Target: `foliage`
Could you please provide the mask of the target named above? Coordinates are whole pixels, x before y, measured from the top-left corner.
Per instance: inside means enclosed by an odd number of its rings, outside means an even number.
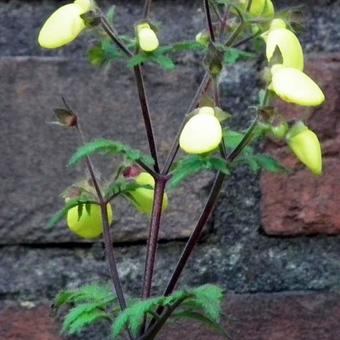
[[[78,198],[76,199],[70,200],[65,204],[64,208],[60,210],[55,214],[52,217],[48,223],[48,228],[52,228],[53,227],[60,222],[66,217],[69,210],[76,206],[78,206],[78,212],[79,218],[81,217],[83,210],[84,205],[86,209],[89,213],[90,211],[91,204],[98,204],[95,201],[86,199],[87,198]]]
[[[104,321],[112,321],[112,315],[113,307],[116,303],[117,298],[109,287],[93,284],[91,285],[84,286],[76,290],[65,291],[58,294],[55,301],[55,307],[60,308],[63,306],[72,306],[72,307],[65,317],[63,324],[63,333],[70,335],[78,334],[84,329],[96,323]]]
[[[133,300],[125,310],[119,311],[117,304],[117,299],[109,287],[92,284],[73,290],[60,292],[56,297],[54,307],[58,310],[64,307],[70,308],[64,319],[63,326],[63,332],[69,335],[78,334],[85,329],[91,326],[99,321],[112,323],[112,334],[114,338],[118,337],[125,331],[129,330],[133,336],[138,336],[145,319],[149,316],[151,318],[159,314],[156,319],[156,323],[163,318],[162,322],[172,317],[175,320],[188,318],[194,319],[207,325],[213,330],[223,334],[223,329],[219,323],[222,312],[221,304],[223,299],[223,294],[222,289],[214,285],[207,284],[194,289],[187,289],[182,291],[178,291],[169,296],[162,296],[151,298],[144,300]]]
[[[178,291],[171,295],[166,297],[162,296],[136,302],[123,311],[116,319],[111,330],[115,339],[125,330],[130,330],[133,336],[137,336],[139,333],[144,320],[148,315],[154,316],[161,306],[163,311],[159,316],[159,321],[165,315],[167,310],[172,311],[173,308],[178,308],[178,312],[175,317],[176,319],[181,318],[187,318],[191,311],[195,315],[201,316],[201,321],[209,322],[211,325],[215,325],[217,330],[221,314],[222,313],[221,304],[223,297],[222,291],[219,287],[209,284],[190,290]]]
[[[191,155],[193,156],[186,156],[179,161],[172,172],[172,176],[169,185],[172,188],[178,187],[183,181],[192,176],[206,170],[217,171],[223,172],[227,175],[231,174],[230,173],[230,167],[228,162],[219,157],[213,156]]]
[[[104,139],[100,139],[86,144],[78,149],[73,155],[69,162],[69,166],[74,166],[78,164],[85,159],[95,154],[112,155],[112,156],[119,155],[132,162],[136,162],[140,161],[148,165],[153,165],[154,161],[151,157],[144,154],[138,150],[134,149],[127,145],[116,141],[108,140]]]

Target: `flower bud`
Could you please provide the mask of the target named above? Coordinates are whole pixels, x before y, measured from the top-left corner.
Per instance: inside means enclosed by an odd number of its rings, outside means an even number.
[[[304,58],[302,48],[298,39],[293,32],[285,28],[276,28],[270,30],[266,38],[266,55],[269,63],[270,63],[276,49],[278,48],[282,56],[282,64],[287,67],[291,67],[302,71],[304,66]],[[279,18],[275,22],[271,24],[277,25],[282,23],[278,22]]]
[[[283,100],[287,102],[292,103],[303,106],[317,106],[323,103],[325,99],[325,97],[322,91],[316,83],[312,79],[302,72],[294,68],[290,68],[284,67],[280,65],[274,65],[271,70],[272,70],[272,78],[271,89]]]
[[[287,135],[286,139],[289,146],[296,156],[313,174],[318,175],[322,175],[322,155],[321,150],[320,143],[316,134],[307,127],[301,122],[297,122],[290,130]]]
[[[261,16],[266,17],[273,17],[275,15],[275,11],[274,6],[271,0],[266,0],[264,8],[261,14]]]
[[[195,38],[196,42],[200,44],[205,47],[208,47],[210,42],[210,38],[209,36],[206,32],[202,31],[197,34]]]
[[[78,37],[79,35],[86,27],[84,21],[80,16],[88,11],[93,7],[91,1],[79,0],[74,3],[65,5],[56,10],[46,21],[40,31],[38,41],[41,47],[52,49],[61,47],[70,43]]]
[[[96,204],[90,204],[90,210],[86,209],[86,205],[83,204],[81,216],[79,214],[78,206],[73,207],[68,210],[67,217],[67,223],[70,230],[77,235],[85,239],[96,239],[102,234],[103,230],[103,223],[100,206]],[[109,222],[111,224],[113,220],[113,213],[111,205],[107,203],[107,210]]]
[[[283,122],[279,124],[274,126],[271,126],[270,130],[270,134],[276,139],[278,140],[282,140],[285,138],[288,131],[288,126],[287,122]]]
[[[148,23],[142,23],[137,26],[137,34],[139,46],[143,51],[148,52],[152,52],[155,50],[159,47],[159,41],[155,32],[153,31]]]
[[[213,108],[209,107],[202,107],[196,115],[189,119],[189,120],[184,127],[180,136],[179,142],[180,146],[186,153],[193,154],[203,154],[211,151],[217,148],[221,141],[222,137],[222,129],[221,125],[219,121],[215,116]]]
[[[252,16],[260,16],[263,12],[265,8],[266,4],[266,0],[253,0],[250,7],[249,12]],[[244,7],[245,8],[247,7],[248,1],[249,0],[239,0]]]
[[[146,172],[141,172],[138,176],[134,178],[136,183],[142,185],[150,185],[153,189],[145,188],[139,188],[133,191],[129,192],[128,199],[131,194],[132,201],[138,211],[147,215],[151,215],[153,206],[154,192],[153,187],[154,189],[155,183],[154,178],[150,174]],[[168,198],[166,192],[163,197],[162,208],[162,212],[166,209],[168,205]]]

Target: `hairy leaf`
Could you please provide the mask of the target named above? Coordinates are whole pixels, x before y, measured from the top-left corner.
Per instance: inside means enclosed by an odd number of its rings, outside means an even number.
[[[185,310],[179,312],[173,313],[172,318],[181,320],[186,319],[197,321],[201,323],[214,332],[223,336],[227,339],[228,337],[225,331],[221,325],[217,322],[216,322],[205,315],[201,313],[189,310]]]
[[[116,338],[125,330],[129,329],[133,336],[137,336],[139,332],[147,314],[156,315],[159,307],[164,307],[164,313],[156,317],[156,319],[163,322],[167,320],[168,317],[171,317],[171,313],[178,308],[185,308],[185,312],[201,315],[201,321],[204,320],[208,323],[217,327],[216,324],[219,320],[221,313],[221,304],[223,296],[221,289],[213,285],[206,285],[193,289],[189,289],[181,291],[178,291],[167,297],[156,297],[145,300],[138,301],[130,305],[129,307],[119,314],[114,323],[112,329],[113,338]]]
[[[246,52],[242,50],[234,48],[228,48],[225,53],[224,56],[224,63],[228,65],[232,65],[238,63],[236,62],[248,60],[255,56],[257,56],[256,55],[252,53]]]
[[[90,285],[86,285],[74,290],[67,291],[63,291],[58,294],[55,301],[55,306],[59,307],[66,304],[81,303],[93,303],[100,304],[103,306],[107,304],[112,303],[118,298],[113,294],[112,289],[108,286],[103,286],[95,284]]]
[[[116,180],[106,189],[105,196],[107,198],[113,197],[133,191],[139,188],[153,189],[151,185],[143,185],[139,184],[134,181],[120,180]]]
[[[48,228],[52,228],[53,227],[64,219],[67,215],[68,211],[72,208],[76,206],[78,206],[78,212],[82,213],[82,208],[84,204],[97,204],[97,202],[93,201],[89,201],[88,199],[76,198],[78,199],[71,200],[67,202],[64,208],[59,211],[49,220],[48,224]],[[81,216],[80,214],[79,219]]]
[[[70,310],[70,311],[66,316],[63,323],[63,332],[70,335],[78,334],[84,329],[99,321],[110,320],[109,314],[102,310],[98,304],[90,303],[84,303],[78,305]]]
[[[79,148],[69,161],[69,166],[75,166],[88,157],[95,154],[112,155],[120,155],[133,162],[141,161],[148,165],[153,165],[154,162],[152,158],[144,154],[138,150],[134,149],[129,146],[116,141],[101,139],[89,143]]]
[[[174,188],[181,184],[187,178],[206,170],[217,171],[223,172],[227,175],[231,174],[229,166],[227,162],[221,158],[212,156],[205,156],[195,155],[193,156],[187,156],[181,160],[177,163],[175,168],[172,172],[172,177],[170,181],[170,188]]]

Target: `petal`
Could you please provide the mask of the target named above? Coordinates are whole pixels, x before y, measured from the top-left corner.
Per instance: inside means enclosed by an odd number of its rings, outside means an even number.
[[[291,149],[299,160],[310,169],[313,174],[318,175],[322,175],[322,155],[321,150],[320,143],[316,134],[308,129],[301,132],[288,140],[288,144]]]
[[[262,14],[261,12],[261,16],[266,17],[273,17],[275,15],[275,11],[274,6],[271,0],[266,0],[265,3],[265,4]]]
[[[283,100],[287,102],[294,103],[298,105],[305,106],[317,106],[323,103],[325,99],[325,97],[322,91],[316,83],[312,79],[302,72],[298,70],[293,68],[279,67],[272,67],[272,82],[271,87],[276,94]]]
[[[138,39],[139,45],[141,49],[147,52],[151,52],[157,49],[159,45],[159,42],[156,33],[149,27],[145,27],[138,29]]]
[[[85,27],[84,23],[80,16],[82,9],[78,5],[74,4],[69,4],[61,7],[57,10],[47,19],[39,33],[38,41],[41,46],[45,48],[58,48],[63,46],[71,42],[78,37],[78,36]]]
[[[74,3],[75,4],[77,5],[82,9],[81,14],[85,13],[93,9],[93,2],[90,0],[75,0]]]
[[[209,152],[217,148],[221,141],[222,137],[222,129],[220,123],[216,117],[210,114],[200,113],[191,118],[186,124],[183,129],[179,139],[180,146],[184,151],[190,154],[201,154]]]
[[[254,16],[260,16],[264,10],[265,9],[266,1],[267,0],[253,0],[250,8],[249,13]],[[247,3],[248,5],[248,0],[239,0],[246,9]]]
[[[266,55],[269,62],[273,56],[275,49],[278,47],[282,55],[283,61],[283,65],[287,67],[292,67],[302,71],[304,66],[304,58],[302,48],[300,43],[298,39],[295,34],[287,29],[283,28],[279,28],[277,29],[272,29],[268,34],[266,41]]]

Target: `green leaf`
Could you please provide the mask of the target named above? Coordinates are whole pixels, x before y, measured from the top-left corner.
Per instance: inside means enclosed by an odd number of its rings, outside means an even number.
[[[93,303],[84,303],[78,305],[70,310],[70,311],[66,316],[63,323],[63,332],[70,335],[79,334],[83,329],[88,327],[99,321],[111,320],[109,314],[104,311],[100,309],[98,305]]]
[[[248,60],[252,58],[257,55],[253,53],[246,52],[242,50],[234,48],[229,48],[225,51],[224,56],[224,63],[228,65],[233,65],[240,61],[243,61]]]
[[[163,54],[161,54],[155,53],[154,56],[153,60],[159,64],[163,69],[168,70],[166,71],[172,70],[176,67],[172,59],[167,56]]]
[[[119,314],[114,323],[112,329],[112,333],[114,337],[119,336],[124,330],[128,328],[131,332],[133,336],[137,336],[139,334],[142,324],[147,313],[154,312],[157,308],[157,307],[162,305],[161,303],[164,299],[164,297],[156,297],[150,299],[139,301],[130,306]]]
[[[172,318],[177,319],[183,320],[184,319],[188,319],[200,322],[201,323],[214,332],[223,336],[228,339],[228,337],[225,331],[221,325],[213,320],[212,320],[203,314],[201,313],[188,310],[184,310],[184,311],[173,313]]]
[[[193,295],[194,293],[196,303],[200,305],[204,313],[212,320],[216,322],[219,322],[222,311],[221,305],[223,298],[223,290],[219,287],[211,284],[207,284],[193,290]]]
[[[156,297],[145,300],[136,301],[118,315],[112,327],[112,334],[115,339],[126,330],[129,329],[133,336],[138,336],[142,325],[148,313],[155,316],[159,307],[164,307],[166,312],[155,318],[161,319],[163,315],[167,317],[171,317],[171,315],[165,313],[168,312],[172,312],[177,308],[185,308],[185,312],[192,313],[200,313],[201,317],[200,319],[205,321],[212,325],[218,323],[222,311],[221,304],[223,296],[222,291],[219,287],[212,285],[205,285],[197,288],[178,291],[167,297]]]
[[[193,155],[195,156],[187,156],[179,161],[177,163],[175,168],[172,172],[172,176],[169,184],[170,188],[174,188],[180,185],[184,180],[205,170],[218,171],[222,172],[229,176],[230,170],[228,163],[220,157]]]
[[[95,303],[103,307],[108,304],[115,302],[117,299],[116,295],[112,293],[112,288],[108,286],[103,286],[96,284],[86,285],[81,287],[77,289],[67,291],[63,291],[58,294],[55,300],[56,307],[60,307],[66,304],[83,303]]]
[[[133,191],[134,191],[139,188],[143,188],[152,190],[154,188],[150,185],[143,185],[139,184],[134,181],[130,181],[124,180],[120,179],[122,180],[117,180],[110,184],[108,188],[106,189],[105,193],[105,197],[108,198],[113,197]]]
[[[65,218],[66,218],[68,211],[72,208],[76,206],[78,206],[78,214],[80,209],[81,214],[82,212],[82,208],[84,204],[97,204],[97,202],[88,200],[89,199],[76,198],[78,199],[71,200],[67,202],[64,208],[59,211],[49,220],[48,225],[47,225],[49,229],[53,227],[60,222]]]
[[[268,172],[279,173],[286,172],[289,170],[278,161],[271,156],[267,154],[255,154],[253,155],[249,155],[243,158],[244,162],[248,163],[248,164],[252,170],[252,171],[257,172],[262,169],[268,171]]]
[[[153,159],[149,156],[145,155],[138,150],[133,149],[129,146],[116,141],[101,139],[87,144],[79,148],[69,161],[68,166],[74,166],[78,164],[86,158],[95,154],[112,155],[120,155],[133,162],[140,161],[150,166],[154,163]]]

